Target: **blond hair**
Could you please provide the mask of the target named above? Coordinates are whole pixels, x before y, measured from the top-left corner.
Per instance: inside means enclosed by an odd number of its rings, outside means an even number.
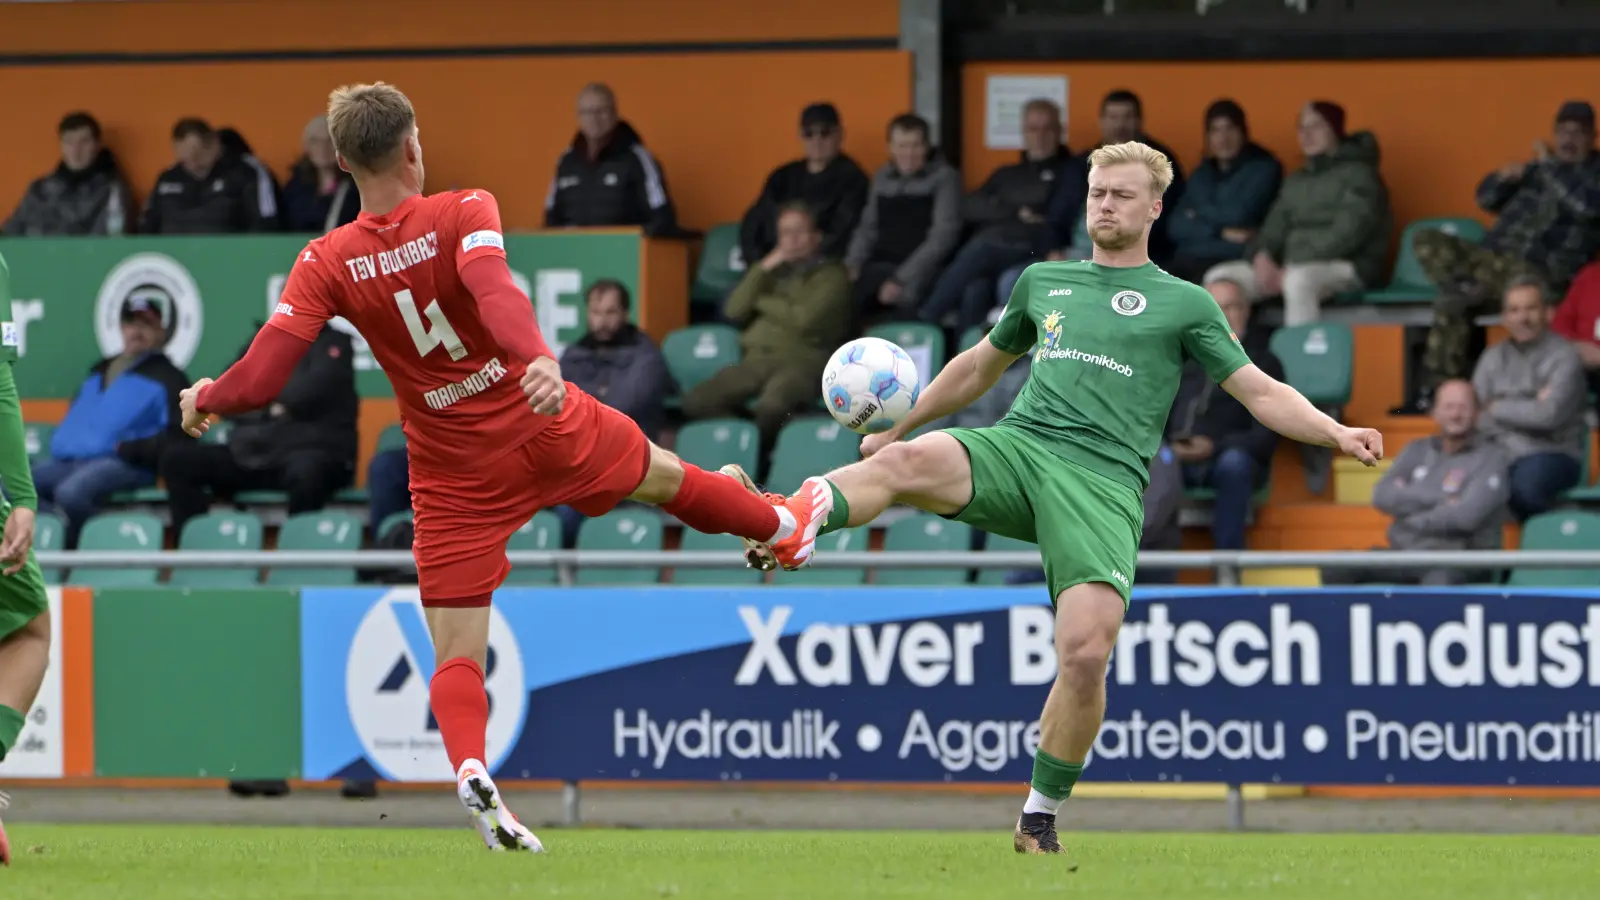
[[[351,166],[375,172],[385,167],[398,152],[415,127],[415,111],[409,99],[395,87],[382,82],[342,86],[330,93],[327,116],[328,128],[336,150]]]
[[[1173,182],[1174,174],[1172,163],[1163,152],[1137,141],[1102,146],[1091,152],[1089,159],[1091,170],[1127,163],[1141,164],[1148,170],[1154,195],[1159,199]]]

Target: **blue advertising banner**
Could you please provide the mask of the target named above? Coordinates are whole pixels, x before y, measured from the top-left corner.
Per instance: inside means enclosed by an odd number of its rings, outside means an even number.
[[[1039,737],[1038,714],[1055,673],[1053,615],[1035,588],[508,589],[497,594],[487,681],[492,704],[488,764],[500,775],[513,778],[722,780],[1027,781]],[[1109,709],[1085,775],[1093,780],[1475,785],[1600,786],[1600,591],[1151,589],[1137,591],[1108,672]],[[426,706],[433,660],[415,590],[306,590],[304,600],[305,778],[366,777],[447,781],[452,774]]]

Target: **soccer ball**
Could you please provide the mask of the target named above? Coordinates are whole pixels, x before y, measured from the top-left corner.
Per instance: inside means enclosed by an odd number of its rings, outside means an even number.
[[[847,428],[862,434],[878,433],[891,428],[908,414],[917,400],[921,386],[916,366],[904,350],[890,341],[874,337],[863,337],[847,343],[834,352],[824,371],[821,386],[827,407],[836,420]]]

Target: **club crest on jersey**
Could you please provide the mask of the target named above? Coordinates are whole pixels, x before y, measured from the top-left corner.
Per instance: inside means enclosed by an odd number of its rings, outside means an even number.
[[[1136,291],[1127,290],[1119,292],[1113,296],[1111,303],[1113,310],[1119,314],[1126,316],[1134,316],[1143,312],[1147,304],[1145,296]]]
[[[1049,354],[1058,349],[1063,329],[1062,320],[1062,313],[1058,310],[1053,310],[1041,320],[1041,326],[1042,334],[1035,355],[1035,361],[1043,360]]]

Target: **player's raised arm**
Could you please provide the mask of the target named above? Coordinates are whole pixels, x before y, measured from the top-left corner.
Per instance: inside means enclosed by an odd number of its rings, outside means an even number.
[[[1247,363],[1221,382],[1221,386],[1242,403],[1258,421],[1279,434],[1304,443],[1336,448],[1371,467],[1383,456],[1381,434],[1374,429],[1347,427],[1319,410],[1294,388],[1272,377],[1253,364]]]

